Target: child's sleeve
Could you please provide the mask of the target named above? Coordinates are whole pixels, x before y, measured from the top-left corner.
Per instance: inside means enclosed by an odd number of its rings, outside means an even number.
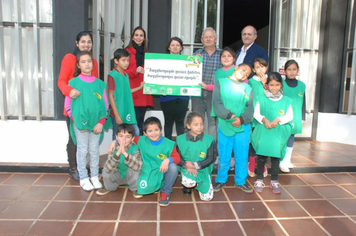
[[[194,162],[196,169],[203,169],[211,165],[214,161],[214,142],[212,142],[207,151],[207,157],[203,160],[199,162]]]
[[[106,110],[106,116],[101,118],[98,122],[99,123],[103,125],[105,124],[106,118],[108,114],[108,110],[109,106],[108,99],[106,91],[106,87],[105,86],[103,93],[103,97],[105,102]]]
[[[251,91],[249,95],[249,100],[246,104],[246,108],[243,114],[239,117],[241,122],[241,124],[249,124],[252,120],[254,116],[253,96],[253,92]]]
[[[107,160],[104,166],[104,170],[108,173],[115,173],[117,171],[117,167],[119,163],[119,157],[117,155],[112,153],[111,155],[109,152]],[[116,144],[116,150],[118,149],[119,145]]]
[[[174,145],[172,152],[170,156],[170,162],[172,162],[178,165],[179,164],[181,159],[179,153],[178,153],[176,148]]]
[[[305,92],[303,95],[302,113],[302,120],[305,121],[306,119],[306,101]]]
[[[254,117],[258,122],[262,124],[263,123],[262,121],[264,117],[260,112],[260,105],[258,101],[257,101],[254,112]]]
[[[214,110],[217,116],[223,119],[230,119],[232,115],[232,113],[225,107],[221,98],[220,84],[218,79],[218,81],[216,81],[215,87],[213,93],[213,97],[212,99]]]
[[[72,117],[71,110],[71,104],[72,98],[68,96],[67,97],[66,95],[64,104],[65,110],[66,110],[69,117]]]
[[[129,167],[135,171],[140,171],[143,163],[142,158],[140,153],[140,149],[139,148],[132,154],[128,154],[127,158],[126,156],[125,159],[125,164]]]
[[[285,116],[282,116],[278,117],[280,121],[279,124],[282,125],[287,123],[293,120],[293,110],[291,104],[288,108]]]
[[[177,151],[180,157],[180,161],[178,165],[184,168],[185,168],[185,164],[186,162],[184,158],[183,158],[180,150],[178,144],[177,147]]]

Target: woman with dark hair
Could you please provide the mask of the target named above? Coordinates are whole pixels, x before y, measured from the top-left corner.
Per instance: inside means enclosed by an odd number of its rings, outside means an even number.
[[[129,67],[125,71],[129,76],[130,85],[131,89],[134,88],[140,87],[141,82],[143,82],[144,68],[144,54],[147,50],[147,42],[146,33],[142,27],[138,25],[133,31],[131,35],[131,40],[129,44],[126,49],[130,54]],[[142,135],[142,128],[145,114],[148,107],[153,107],[153,99],[152,95],[147,95],[143,94],[143,90],[141,89],[132,93],[133,101],[135,109],[136,117],[138,126],[140,130],[140,134]]]
[[[189,96],[177,96],[163,95],[165,96],[160,96],[160,100],[161,108],[163,112],[165,121],[164,126],[164,133],[166,138],[172,139],[172,134],[173,124],[176,123],[176,128],[177,136],[184,134],[184,120],[188,108]],[[169,41],[166,47],[167,51],[171,54],[180,54],[183,49],[183,43],[181,39],[177,37],[172,37]]]
[[[80,96],[80,91],[77,90],[68,85],[69,81],[74,78],[74,74],[76,66],[76,56],[79,51],[92,51],[92,42],[93,42],[91,34],[87,31],[82,31],[77,35],[75,43],[75,48],[73,53],[69,53],[65,55],[62,61],[60,72],[58,79],[57,84],[63,95],[73,98]],[[67,151],[69,166],[69,173],[70,177],[78,181],[79,180],[79,176],[77,168],[76,152],[76,148],[70,135],[67,146]],[[97,62],[93,57],[93,62],[92,75],[96,78],[98,78],[98,66]],[[70,120],[65,109],[63,114],[66,116],[67,129],[69,134]]]

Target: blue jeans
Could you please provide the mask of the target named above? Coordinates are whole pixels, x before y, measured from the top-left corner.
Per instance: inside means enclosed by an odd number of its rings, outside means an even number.
[[[248,172],[248,154],[250,134],[251,127],[250,124],[244,125],[243,123],[244,130],[243,132],[237,133],[233,136],[229,137],[224,135],[219,128],[218,131],[218,144],[220,152],[219,159],[218,172],[217,176],[215,180],[216,183],[226,183],[228,178],[228,172],[230,168],[230,162],[231,158],[232,150],[234,150],[235,165],[235,172],[234,181],[236,185],[240,185],[245,184]]]
[[[171,194],[173,190],[173,186],[176,180],[178,173],[178,169],[176,164],[174,163],[170,163],[168,169],[168,170],[164,175],[163,180],[165,181],[163,186],[160,191],[169,195]]]
[[[117,122],[116,124],[115,116],[111,117],[111,118],[113,126],[113,136],[112,140],[115,140],[116,139],[116,135],[118,126]],[[134,135],[138,137],[139,135],[139,129],[137,124],[131,124],[134,128],[135,132]]]
[[[287,142],[287,147],[293,148],[294,142],[294,136],[296,135],[292,134],[289,138]]]
[[[88,177],[88,172],[86,168],[87,160],[87,156],[89,153],[90,167],[91,177],[99,176],[99,144],[100,134],[95,134],[92,132],[80,132],[74,124],[73,126],[77,141],[77,167],[79,174],[80,180],[84,179]]]

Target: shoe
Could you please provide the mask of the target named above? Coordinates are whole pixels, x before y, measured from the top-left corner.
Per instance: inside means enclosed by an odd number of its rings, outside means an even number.
[[[265,188],[265,184],[264,184],[262,179],[257,179],[254,183],[254,190],[259,193],[262,193],[263,191],[264,186]]]
[[[167,194],[162,192],[160,197],[159,204],[161,206],[168,206],[170,202],[169,203],[169,199],[170,195]]]
[[[281,189],[279,184],[277,180],[271,180],[270,184],[270,188],[271,188],[273,193],[278,194],[282,193],[281,192]]]
[[[255,158],[256,158],[255,156],[251,156],[248,164],[248,174],[250,177],[254,177],[255,175]]]
[[[137,191],[132,191],[133,195],[134,198],[139,199],[143,197],[143,195],[137,193]]]
[[[238,185],[235,184],[235,188],[236,187],[246,193],[253,193],[253,189],[247,186],[246,184]]]
[[[192,188],[186,188],[184,185],[182,191],[184,195],[189,195],[187,196],[191,195],[192,191]]]
[[[282,162],[281,162],[279,166],[281,171],[283,172],[287,172],[286,173],[290,172],[290,170],[286,164]]]
[[[94,186],[95,189],[99,189],[103,188],[103,186],[101,182],[100,181],[98,176],[94,176],[96,177],[91,177],[91,181],[93,186]]]
[[[225,185],[226,187],[226,183],[215,183],[214,187],[213,185],[214,192],[219,192]]]
[[[100,188],[102,189],[98,189],[96,192],[97,195],[102,196],[107,194],[111,191],[104,188]]]
[[[81,180],[80,181],[80,185],[84,191],[90,191],[94,189],[94,187],[90,181],[89,178],[85,178]]]
[[[78,169],[71,169],[70,167],[69,172],[70,179],[71,178],[75,180],[78,181],[80,180],[79,174],[77,170]]]
[[[230,161],[230,169],[228,170],[233,171],[235,170],[235,159],[232,157]]]
[[[268,173],[268,170],[266,166],[264,166],[264,171],[263,176],[266,177],[267,177]]]
[[[290,169],[293,169],[294,167],[295,166],[291,163],[288,163],[287,167]]]

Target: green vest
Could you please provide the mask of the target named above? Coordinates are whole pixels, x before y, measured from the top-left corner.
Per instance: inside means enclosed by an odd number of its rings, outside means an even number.
[[[227,70],[223,70],[222,68],[217,69],[215,72],[215,76],[214,79],[215,77],[214,86],[218,80],[225,78],[227,78],[227,77],[232,75],[234,71],[235,67],[233,65],[233,67]],[[216,117],[215,111],[214,110],[213,105],[212,103],[211,117]]]
[[[192,142],[186,139],[186,134],[183,134],[177,137],[177,144],[181,153],[181,156],[184,157],[185,161],[196,162],[202,161],[207,157],[207,153],[208,149],[213,142],[215,138],[211,136],[204,133],[203,139],[196,142]],[[187,169],[178,166],[180,172],[188,178],[193,180],[197,182],[197,190],[204,194],[208,192],[210,187],[210,181],[213,168],[213,163],[207,167],[203,169],[197,170],[198,174],[197,177],[186,173]]]
[[[163,142],[156,146],[152,145],[150,139],[146,136],[141,136],[138,141],[138,145],[140,149],[143,162],[142,168],[141,169],[141,173],[138,182],[138,188],[137,190],[138,194],[149,194],[155,192],[163,186],[163,181],[164,173],[159,171],[161,164],[164,159],[169,158],[175,145],[173,141],[163,137]]]
[[[252,78],[248,80],[248,84],[251,86],[253,93],[253,104],[255,108],[256,102],[257,104],[257,99],[260,95],[264,95],[264,91],[265,91],[264,87],[261,81],[259,81],[255,80],[252,76]],[[259,124],[258,123],[254,118],[253,121],[251,123],[252,127],[254,127]]]
[[[304,83],[302,81],[298,81],[297,86],[295,87],[289,87],[285,81],[283,81],[283,94],[288,97],[292,99],[293,119],[294,127],[292,133],[293,134],[303,133],[302,132],[302,113],[303,99],[306,87]]]
[[[115,101],[116,107],[121,118],[123,123],[132,124],[137,124],[136,118],[132,96],[131,89],[129,83],[129,79],[128,75],[124,76],[117,71],[116,70],[112,70],[109,74],[114,79],[115,85],[115,90],[113,94],[113,97]]]
[[[125,163],[125,158],[123,154],[120,154],[119,165],[118,163],[117,169],[119,173],[121,178],[125,178],[127,171],[128,167]],[[138,145],[134,144],[136,145],[132,145],[127,151],[128,154],[134,154],[138,148]],[[117,151],[118,150],[114,150],[116,151],[112,154],[115,155]]]
[[[240,82],[230,79],[223,80],[219,80],[220,85],[220,89],[221,99],[226,109],[230,110],[234,114],[238,117],[242,115],[246,109],[246,105],[249,100],[249,96],[252,89],[248,84]],[[237,133],[244,131],[243,126],[235,127],[231,124],[236,120],[230,119],[223,119],[218,116],[219,127],[222,132],[225,136],[233,136]]]
[[[69,85],[82,93],[79,96],[71,101],[71,106],[72,116],[75,122],[74,126],[76,126],[78,130],[88,130],[88,132],[93,132],[93,129],[100,119],[107,116],[106,105],[103,96],[104,90],[106,85],[102,80],[97,79],[93,82],[89,83],[84,81],[78,77],[76,77],[69,81]],[[70,133],[72,137],[74,144],[76,144],[76,139],[75,134],[73,128],[73,123],[71,119],[71,124]],[[103,135],[104,131],[100,134]]]
[[[278,123],[276,127],[271,129],[265,128],[264,124],[258,123],[251,135],[251,142],[253,147],[258,155],[270,156],[272,157],[279,158],[284,157],[286,148],[287,142],[291,134],[293,124],[289,123],[281,125]],[[257,101],[259,102],[261,115],[262,115],[271,122],[277,117],[284,116],[287,112],[288,108],[292,102],[290,98],[283,96],[279,101],[273,101],[268,98],[264,95],[261,95]]]

